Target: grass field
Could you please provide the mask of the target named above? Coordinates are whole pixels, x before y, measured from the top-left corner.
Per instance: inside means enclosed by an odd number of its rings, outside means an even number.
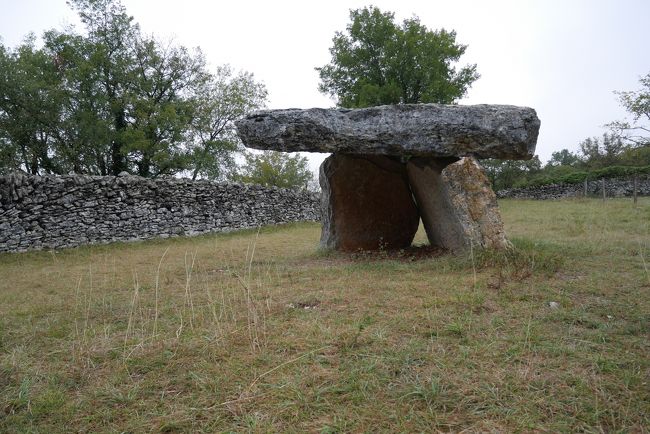
[[[326,432],[530,432],[650,432],[650,199],[644,198],[635,210],[629,200],[501,201],[502,214],[515,251],[508,254],[476,251],[461,257],[420,254],[414,251],[349,255],[318,252],[316,248],[320,231],[318,224],[300,224],[224,235],[78,248],[63,251],[0,255],[0,432]]]

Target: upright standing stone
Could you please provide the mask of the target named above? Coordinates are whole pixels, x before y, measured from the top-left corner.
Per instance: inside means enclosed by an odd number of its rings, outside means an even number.
[[[488,178],[474,157],[466,157],[445,167],[444,163],[437,159],[411,159],[407,166],[410,181],[430,243],[454,251],[461,251],[471,246],[498,249],[509,248],[510,244],[506,237],[495,195]]]
[[[418,207],[429,241],[431,245],[444,248],[453,251],[463,250],[467,246],[466,232],[461,223],[456,204],[452,200],[448,186],[443,177],[442,172],[449,162],[448,160],[433,158],[411,158],[406,166],[410,185]]]
[[[474,246],[493,249],[503,249],[512,247],[511,243],[507,240],[496,197],[490,182],[483,169],[474,157],[466,157],[448,166],[442,172],[452,202],[456,208],[460,223],[463,228],[467,238]]]
[[[405,167],[402,163],[383,156],[366,156],[343,154],[333,154],[324,161],[320,170],[320,182],[322,190],[322,225],[321,247],[348,251],[402,248],[410,246],[419,225],[419,216],[408,185]]]

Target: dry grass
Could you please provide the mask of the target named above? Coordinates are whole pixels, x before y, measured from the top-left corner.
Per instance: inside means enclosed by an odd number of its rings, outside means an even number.
[[[0,432],[122,432],[309,431],[313,432],[382,431],[528,431],[647,432],[650,425],[650,273],[650,200],[644,199],[635,210],[629,200],[536,202],[502,201],[502,212],[517,251],[507,254],[480,252],[463,257],[410,254],[339,255],[317,252],[319,225],[303,224],[223,235],[82,248],[56,252],[0,255]]]

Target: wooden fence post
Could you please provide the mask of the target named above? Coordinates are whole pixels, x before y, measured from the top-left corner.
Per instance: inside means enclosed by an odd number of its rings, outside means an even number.
[[[633,201],[635,208],[637,205],[637,195],[638,179],[636,174],[635,173],[633,180]]]
[[[602,178],[602,189],[603,201],[605,201],[606,197],[605,182],[605,178]]]
[[[584,198],[586,198],[588,193],[588,183],[587,178],[585,178],[584,183]]]

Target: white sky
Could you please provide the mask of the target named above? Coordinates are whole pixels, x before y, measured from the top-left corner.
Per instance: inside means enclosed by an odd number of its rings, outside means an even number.
[[[317,91],[318,76],[314,68],[330,61],[329,48],[335,31],[344,29],[349,20],[349,10],[373,4],[385,11],[395,12],[398,21],[416,14],[429,29],[443,28],[456,30],[458,42],[469,45],[461,64],[476,63],[481,76],[460,104],[486,103],[522,105],[535,108],[542,123],[536,152],[546,161],[552,152],[565,148],[576,150],[580,141],[587,137],[603,135],[603,124],[626,117],[612,91],[639,89],[638,78],[650,71],[650,0],[444,0],[379,0],[371,1],[343,0],[312,1],[268,0],[211,1],[205,0],[122,0],[127,9],[146,33],[190,47],[200,46],[212,66],[225,64],[254,73],[256,79],[265,83],[269,91],[269,108],[290,108],[331,107],[335,103]],[[30,30],[39,35],[45,30],[79,22],[64,0],[0,0],[0,35],[4,44],[13,48]],[[323,156],[309,156],[315,170]]]

